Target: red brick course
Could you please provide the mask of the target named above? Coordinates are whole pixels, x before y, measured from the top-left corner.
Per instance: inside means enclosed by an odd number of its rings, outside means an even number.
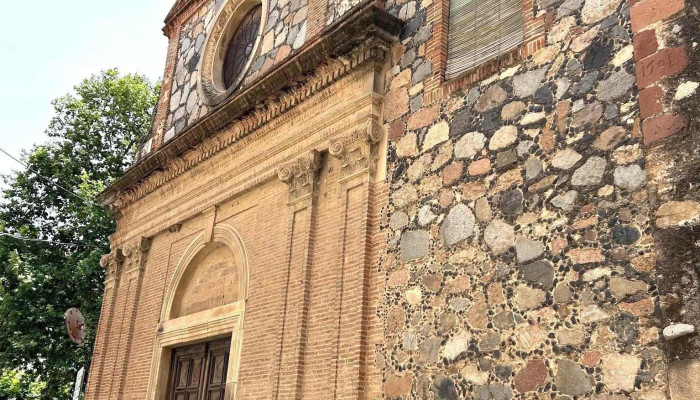
[[[640,117],[645,118],[662,113],[663,109],[663,104],[664,90],[658,86],[651,86],[644,89],[639,92]]]
[[[687,54],[685,48],[681,47],[674,47],[661,50],[655,54],[644,59],[637,63],[637,83],[640,88],[646,87],[662,78],[674,75],[685,69],[688,62]]]
[[[644,143],[647,145],[676,133],[687,126],[687,118],[682,115],[667,114],[655,117],[649,118],[643,121]]]
[[[656,36],[655,30],[651,29],[636,33],[633,38],[634,53],[635,61],[638,61],[646,57],[655,53],[658,48],[658,44]]]
[[[684,9],[685,5],[684,0],[642,0],[633,5],[630,10],[631,24],[633,32],[637,32],[656,22],[665,20]]]

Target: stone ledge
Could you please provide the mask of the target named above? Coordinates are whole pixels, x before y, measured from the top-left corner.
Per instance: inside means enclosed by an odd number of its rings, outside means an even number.
[[[403,22],[377,6],[374,2],[365,1],[342,18],[326,28],[318,37],[306,44],[294,55],[243,90],[224,101],[193,125],[157,150],[135,164],[119,179],[98,196],[103,205],[111,205],[119,193],[157,170],[167,162],[177,157],[201,142],[205,138],[220,130],[255,108],[270,96],[282,93],[289,85],[321,65],[326,60],[344,56],[351,52],[354,48],[370,39],[375,39],[389,43],[395,41],[402,27]]]

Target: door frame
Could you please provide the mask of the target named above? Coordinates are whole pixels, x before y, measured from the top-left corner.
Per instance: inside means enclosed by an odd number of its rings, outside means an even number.
[[[198,343],[214,341],[231,337],[231,347],[226,378],[226,387],[225,400],[234,400],[236,396],[243,329],[242,324],[245,307],[245,301],[238,302],[229,304],[183,317],[163,322],[156,337],[153,361],[149,381],[148,400],[167,400],[167,396],[172,358],[172,349]]]
[[[243,333],[244,329],[243,324],[248,296],[249,278],[248,259],[242,239],[238,233],[232,226],[222,223],[215,223],[215,215],[206,226],[204,231],[195,237],[180,259],[168,286],[162,305],[160,323],[156,334],[146,400],[167,400],[168,381],[172,352],[172,348],[228,337],[232,338],[227,375],[225,400],[236,400]],[[210,242],[222,243],[230,248],[237,259],[240,290],[238,301],[211,309],[176,318],[170,319],[173,302],[179,284],[192,260]]]

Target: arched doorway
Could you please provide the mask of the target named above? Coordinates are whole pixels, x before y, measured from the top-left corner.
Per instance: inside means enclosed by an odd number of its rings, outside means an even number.
[[[199,234],[188,247],[180,259],[166,290],[155,345],[149,385],[149,399],[166,400],[177,373],[189,374],[201,372],[203,382],[208,379],[222,388],[221,393],[225,393],[223,399],[231,400],[236,398],[237,382],[245,307],[248,290],[248,269],[246,253],[241,238],[233,228],[224,224],[218,224],[213,229],[211,240],[207,241],[204,233]],[[221,366],[221,354],[225,354],[224,373],[220,381],[210,380],[211,373]],[[181,366],[186,364],[194,368],[183,372]]]

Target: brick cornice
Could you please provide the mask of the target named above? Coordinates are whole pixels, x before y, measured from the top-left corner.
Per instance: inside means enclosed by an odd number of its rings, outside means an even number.
[[[321,35],[305,45],[300,51],[243,90],[220,104],[180,135],[150,154],[133,166],[119,179],[100,195],[100,202],[118,214],[123,207],[144,196],[208,158],[224,149],[264,124],[281,115],[353,70],[371,60],[383,60],[388,51],[389,44],[395,40],[402,26],[402,22],[371,2],[367,2],[328,27]],[[210,137],[227,126],[232,134],[224,138]],[[185,157],[181,156],[191,150]]]
[[[165,25],[163,29],[164,33],[168,36],[168,31],[173,24],[177,24],[178,20],[181,24],[183,20],[188,18],[192,13],[194,11],[199,8],[204,0],[178,0],[171,8],[164,20]]]

